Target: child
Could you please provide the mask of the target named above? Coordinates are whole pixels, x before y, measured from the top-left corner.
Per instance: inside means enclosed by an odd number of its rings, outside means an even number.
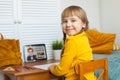
[[[36,61],[37,60],[36,55],[33,54],[33,50],[34,52],[33,48],[28,48],[27,51],[29,54],[27,57],[27,61]]]
[[[63,12],[61,16],[62,17],[61,22],[62,20],[62,28],[64,36],[64,50],[63,48],[61,59],[59,64],[57,65],[51,65],[49,68],[50,72],[55,75],[58,76],[64,76],[65,78],[65,80],[79,80],[78,75],[75,74],[74,67],[76,63],[84,61],[92,60],[92,49],[90,47],[88,39],[85,32],[88,28],[88,22],[87,17],[85,12],[81,7],[77,6],[71,6],[67,8],[63,11]],[[93,72],[92,72],[85,74],[85,76],[86,80],[96,80],[96,77],[95,77]],[[88,67],[90,66],[85,66]]]

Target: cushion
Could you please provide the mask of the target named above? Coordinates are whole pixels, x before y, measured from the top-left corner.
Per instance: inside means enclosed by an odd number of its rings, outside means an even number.
[[[3,35],[1,33],[0,47],[0,67],[5,66],[11,65],[22,64],[22,62],[20,48],[19,40],[13,39],[4,39]]]
[[[108,33],[103,33],[96,30],[95,30],[90,29],[86,31],[86,33],[88,37],[90,45],[92,49],[93,54],[94,53],[105,54],[111,54],[113,49],[114,42],[115,40],[116,34]]]

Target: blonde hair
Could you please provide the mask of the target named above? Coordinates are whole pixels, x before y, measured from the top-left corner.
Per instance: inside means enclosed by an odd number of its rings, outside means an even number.
[[[88,22],[89,24],[86,13],[81,7],[77,6],[70,6],[65,9],[64,10],[61,15],[61,20],[62,22],[65,17],[74,16],[74,15],[78,17],[82,20],[83,23],[86,23],[86,26],[84,30],[87,30],[88,28]]]

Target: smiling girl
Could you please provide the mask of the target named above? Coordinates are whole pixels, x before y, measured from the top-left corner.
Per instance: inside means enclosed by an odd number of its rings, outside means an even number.
[[[59,64],[57,65],[51,65],[49,68],[50,72],[55,75],[58,76],[64,76],[65,78],[65,80],[79,80],[78,75],[75,74],[74,68],[75,64],[80,62],[85,61],[91,60],[93,59],[92,56],[92,50],[89,43],[87,36],[85,32],[88,28],[88,20],[85,12],[81,7],[77,6],[70,6],[65,9],[64,10],[61,16],[62,20],[61,18],[62,24],[62,29],[64,36],[64,47],[62,53],[61,59]],[[96,80],[96,77],[95,77],[93,72],[89,72],[91,73],[87,73],[83,76],[85,76],[86,80]],[[86,67],[88,67],[87,65]]]

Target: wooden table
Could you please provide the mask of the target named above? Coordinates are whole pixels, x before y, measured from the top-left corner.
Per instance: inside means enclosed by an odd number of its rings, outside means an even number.
[[[21,64],[23,65],[19,65],[11,66],[18,69],[18,71],[4,71],[6,77],[6,75],[11,75],[15,77],[16,79],[17,80],[50,80],[54,78],[59,78],[57,79],[61,80],[61,78],[54,76],[51,74],[50,74],[48,70],[44,70],[35,68],[29,69],[24,68],[23,66],[32,66],[36,65],[45,64],[57,62],[59,61],[51,60],[39,60],[41,61],[32,62],[28,62]],[[5,76],[6,80],[8,77],[6,78]]]

